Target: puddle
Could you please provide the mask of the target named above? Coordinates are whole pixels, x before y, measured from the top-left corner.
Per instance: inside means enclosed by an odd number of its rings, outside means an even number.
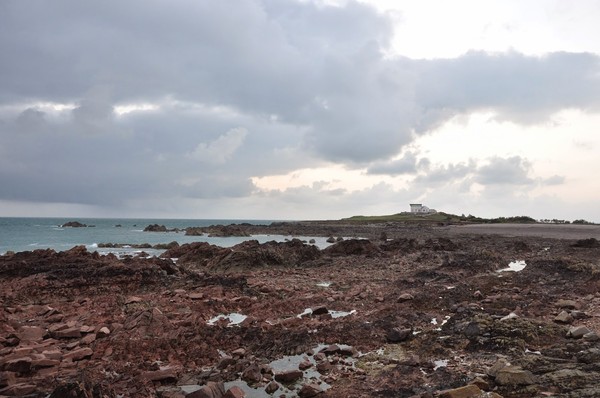
[[[244,321],[247,317],[247,316],[242,314],[236,313],[231,313],[227,315],[222,314],[212,318],[206,322],[209,325],[214,325],[221,320],[229,320],[228,327],[238,325]]]
[[[509,264],[507,268],[501,269],[497,271],[500,272],[506,272],[510,271],[517,272],[522,271],[526,266],[526,264],[524,260],[518,260],[510,263]]]
[[[330,310],[329,313],[332,317],[332,318],[336,318],[345,317],[356,313],[357,312],[356,310],[352,310],[348,312],[344,311],[338,311]]]
[[[432,318],[431,322],[429,322],[433,325],[437,325],[438,324],[437,319],[438,318]]]
[[[316,284],[316,286],[321,287],[327,288],[331,286],[332,282],[320,282]]]
[[[433,370],[435,371],[436,370],[443,367],[447,367],[448,363],[448,360],[438,360],[434,361],[434,366]]]

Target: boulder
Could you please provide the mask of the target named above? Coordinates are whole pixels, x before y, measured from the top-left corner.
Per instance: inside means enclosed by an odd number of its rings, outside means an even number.
[[[582,338],[585,335],[592,332],[591,330],[584,326],[573,326],[568,330],[567,335],[567,337],[578,339]]]
[[[441,398],[478,398],[483,396],[483,392],[480,388],[475,385],[468,385],[465,386],[441,392],[439,396]]]
[[[224,396],[224,398],[244,398],[246,395],[244,391],[239,387],[238,386],[234,386],[227,390],[227,391]]]
[[[65,354],[64,357],[66,359],[72,359],[73,361],[77,361],[89,358],[93,355],[93,352],[91,348],[87,347],[83,348],[76,349]]]
[[[571,324],[574,320],[573,316],[572,316],[566,311],[562,311],[554,318],[554,322],[566,324]]]
[[[269,394],[273,394],[275,392],[279,389],[279,385],[277,382],[273,381],[272,381],[268,383],[265,388],[265,392]]]
[[[210,381],[201,388],[191,393],[186,395],[187,398],[222,398],[225,394],[225,390],[223,382],[210,382]]]
[[[514,366],[506,366],[498,371],[496,374],[495,380],[497,384],[505,386],[515,386],[528,385],[535,384],[535,379],[533,375],[530,371],[524,370],[518,367]]]
[[[396,327],[388,331],[388,332],[386,337],[388,342],[393,343],[397,343],[408,340],[412,335],[412,329],[408,328],[404,328]]]
[[[146,380],[154,381],[158,381],[168,383],[172,383],[177,381],[177,375],[174,369],[160,369],[162,370],[151,371],[147,371],[142,373],[142,378]]]
[[[303,372],[299,370],[287,370],[275,374],[275,380],[284,383],[290,383],[302,377],[303,376]]]
[[[298,397],[303,398],[307,398],[314,397],[321,393],[322,391],[318,384],[310,383],[312,384],[304,384],[298,392]]]

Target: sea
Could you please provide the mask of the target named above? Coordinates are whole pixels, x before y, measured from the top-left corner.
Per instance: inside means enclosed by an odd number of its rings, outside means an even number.
[[[149,249],[140,249],[131,247],[115,248],[101,248],[99,244],[108,243],[130,245],[147,243],[152,245],[169,243],[175,241],[181,244],[196,242],[206,242],[223,247],[230,247],[253,238],[261,243],[269,241],[283,241],[294,238],[309,240],[315,239],[316,245],[322,248],[327,246],[326,237],[306,237],[275,235],[254,235],[250,237],[228,237],[186,236],[184,232],[144,232],[144,228],[154,224],[163,225],[169,229],[184,229],[188,227],[203,227],[213,225],[224,225],[246,223],[257,225],[267,225],[278,220],[228,220],[206,219],[133,219],[111,218],[6,218],[0,218],[0,255],[12,252],[30,251],[49,248],[58,251],[64,251],[83,244],[90,251],[96,251],[100,254],[112,253],[118,256],[135,255],[143,251],[151,255],[159,255],[165,250]],[[77,228],[61,226],[73,220],[88,226]]]

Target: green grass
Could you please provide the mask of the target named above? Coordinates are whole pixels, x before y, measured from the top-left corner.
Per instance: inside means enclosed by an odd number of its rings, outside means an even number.
[[[471,215],[467,216],[462,215],[460,216],[448,213],[440,212],[432,214],[425,214],[421,215],[404,212],[391,215],[371,216],[364,216],[360,215],[342,219],[343,221],[358,222],[395,222],[418,223],[536,223],[537,221],[531,217],[525,216],[501,217],[489,219],[477,217]]]

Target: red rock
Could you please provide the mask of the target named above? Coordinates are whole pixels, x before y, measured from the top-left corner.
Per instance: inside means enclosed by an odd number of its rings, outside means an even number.
[[[322,391],[318,385],[314,384],[307,384],[303,385],[297,395],[301,398],[307,398],[314,397],[321,393]]]
[[[302,377],[303,376],[303,372],[299,370],[289,370],[281,372],[275,374],[275,380],[276,380],[283,383],[287,383],[292,382]]]
[[[17,383],[19,384],[14,384],[0,390],[0,395],[15,396],[23,396],[31,394],[37,391],[37,386],[25,383]]]
[[[81,326],[80,331],[82,333],[90,333],[94,331],[95,329],[95,327],[91,326],[83,325],[85,326]]]
[[[265,388],[265,390],[268,394],[272,394],[279,389],[279,385],[277,382],[273,381],[270,381]]]
[[[189,298],[192,300],[199,300],[204,298],[204,294],[200,292],[193,292],[188,295],[188,299]]]
[[[243,371],[241,376],[242,380],[249,382],[260,382],[262,379],[262,374],[257,364],[252,364]]]
[[[99,329],[97,333],[97,338],[101,338],[106,337],[111,333],[109,329],[107,327],[103,327]]]
[[[483,396],[483,392],[478,386],[474,385],[469,385],[453,389],[444,391],[438,396],[441,398],[478,398]]]
[[[64,359],[72,359],[73,361],[77,361],[85,359],[91,357],[93,354],[93,350],[88,347],[84,348],[82,348],[69,352],[64,355]]]
[[[208,382],[204,387],[185,396],[188,398],[222,398],[225,393],[224,384],[221,382]]]
[[[26,356],[27,357],[22,357],[9,360],[5,362],[2,366],[2,370],[19,373],[26,373],[31,370],[32,360],[30,357]]]
[[[174,369],[161,369],[163,370],[151,371],[147,371],[142,374],[142,377],[147,380],[153,381],[170,382],[177,382],[177,375]]]
[[[314,365],[309,360],[305,358],[298,366],[300,370],[305,370],[310,368]]]
[[[96,339],[96,334],[92,333],[83,337],[80,341],[81,344],[88,345],[95,341]]]
[[[40,368],[58,366],[61,362],[58,360],[47,358],[41,358],[39,359],[34,359],[31,364],[32,368],[36,369]]]
[[[38,342],[42,340],[45,334],[45,330],[40,327],[34,326],[23,326],[19,331],[17,335],[22,342]]]
[[[126,299],[125,304],[129,304],[141,302],[142,300],[142,298],[135,296],[130,296]]]
[[[246,395],[244,391],[239,387],[237,386],[233,386],[225,393],[224,398],[244,398]]]
[[[16,374],[13,372],[7,371],[4,371],[0,372],[0,388],[5,387],[9,385],[15,384],[16,378]]]
[[[72,328],[68,328],[59,330],[52,332],[52,337],[55,338],[61,339],[72,338],[80,338],[81,336],[80,328],[76,327],[70,327]]]

